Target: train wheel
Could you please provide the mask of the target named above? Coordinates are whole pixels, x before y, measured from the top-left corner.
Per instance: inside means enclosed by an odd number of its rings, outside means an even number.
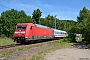
[[[34,40],[31,40],[30,42],[31,44],[34,43]]]
[[[20,41],[18,40],[15,41],[18,43],[20,43]]]

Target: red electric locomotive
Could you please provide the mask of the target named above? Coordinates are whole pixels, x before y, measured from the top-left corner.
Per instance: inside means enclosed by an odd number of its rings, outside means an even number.
[[[31,41],[42,39],[53,39],[54,37],[54,32],[51,28],[37,24],[29,23],[18,23],[14,32],[14,41],[16,41],[18,43],[22,43],[26,42]]]

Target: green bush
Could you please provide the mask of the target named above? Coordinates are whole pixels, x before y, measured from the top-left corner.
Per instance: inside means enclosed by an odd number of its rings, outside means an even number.
[[[71,38],[64,38],[64,40],[62,41],[70,43],[71,42]]]
[[[1,34],[0,38],[1,37],[2,38],[6,37],[5,34]]]
[[[90,48],[90,44],[86,45]]]

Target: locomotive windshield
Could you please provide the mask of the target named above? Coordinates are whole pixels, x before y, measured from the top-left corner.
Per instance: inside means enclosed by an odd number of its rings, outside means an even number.
[[[16,29],[26,29],[26,26],[16,26]]]

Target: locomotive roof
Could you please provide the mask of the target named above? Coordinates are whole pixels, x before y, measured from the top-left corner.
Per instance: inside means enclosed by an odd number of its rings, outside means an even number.
[[[38,24],[35,24],[35,26],[43,28],[49,28],[49,27]]]
[[[19,23],[16,25],[27,25],[27,23]]]
[[[32,24],[34,23],[19,23],[16,25],[25,25]]]
[[[19,23],[16,25],[23,25],[32,24],[38,27],[45,28],[50,28],[48,27],[43,25],[30,23]],[[52,28],[54,31],[67,33],[66,31],[55,29]]]

